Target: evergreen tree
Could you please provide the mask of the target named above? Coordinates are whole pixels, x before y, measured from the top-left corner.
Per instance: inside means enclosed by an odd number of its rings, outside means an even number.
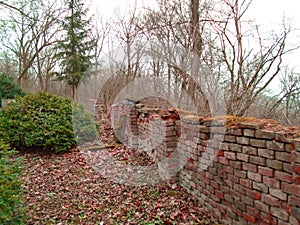
[[[61,80],[66,80],[68,84],[72,86],[72,98],[74,99],[76,95],[76,91],[80,81],[83,75],[87,70],[91,63],[92,55],[92,51],[95,45],[95,41],[91,36],[91,23],[90,19],[84,19],[87,15],[87,11],[84,7],[84,3],[80,0],[66,0],[67,8],[67,14],[62,22],[62,26],[66,33],[58,43],[57,47],[58,49],[57,57],[61,60],[61,72],[57,74],[60,81]]]

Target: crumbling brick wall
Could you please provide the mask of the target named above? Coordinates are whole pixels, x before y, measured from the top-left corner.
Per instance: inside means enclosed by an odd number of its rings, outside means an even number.
[[[173,162],[166,165],[170,167],[166,171],[176,181],[212,211],[223,224],[285,224],[300,225],[300,138],[292,138],[285,132],[270,130],[265,128],[268,122],[254,119],[243,119],[228,117],[223,117],[211,119],[183,113],[179,113],[175,110],[164,110],[146,107],[141,104],[126,101],[112,107],[113,122],[121,119],[120,115],[127,115],[123,134],[128,142],[146,151],[158,163],[169,157],[173,157]]]

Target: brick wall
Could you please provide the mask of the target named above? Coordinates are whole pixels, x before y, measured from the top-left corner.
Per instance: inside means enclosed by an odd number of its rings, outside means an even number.
[[[254,119],[238,119],[233,122],[232,118],[222,117],[213,120],[172,110],[162,110],[155,108],[149,108],[130,100],[112,107],[112,119],[119,133],[128,145],[138,147],[148,153],[161,166],[162,172],[170,182],[177,182],[213,212],[223,224],[284,224],[300,225],[300,139],[291,139],[281,131],[271,131],[265,128],[268,122]],[[173,159],[163,163],[164,159]]]

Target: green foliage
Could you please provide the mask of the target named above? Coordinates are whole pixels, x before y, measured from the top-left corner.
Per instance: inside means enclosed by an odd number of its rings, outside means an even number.
[[[0,139],[0,224],[24,224],[23,215],[24,209],[23,205],[22,192],[22,181],[20,180],[21,170],[21,158],[17,158],[13,159],[9,158],[16,152],[14,151],[8,151],[8,145],[4,144]]]
[[[57,58],[61,59],[61,73],[58,73],[58,78],[61,80],[66,80],[68,84],[73,87],[73,99],[75,95],[75,90],[84,74],[87,70],[91,63],[92,56],[91,52],[95,45],[95,40],[91,36],[91,30],[90,21],[84,18],[87,14],[87,10],[84,10],[84,3],[80,0],[69,0],[65,2],[67,2],[68,14],[64,19],[62,23],[62,28],[66,31],[66,35],[60,41],[59,39],[57,47],[58,51]]]
[[[12,77],[10,77],[4,73],[2,72],[0,72],[0,107],[2,104],[2,99],[6,98],[9,99],[16,98],[14,97],[20,96],[24,96],[25,94],[25,93],[14,81]]]
[[[8,107],[0,111],[0,136],[3,136],[10,145],[19,148],[35,148],[48,149],[57,152],[69,150],[76,145],[75,135],[73,129],[73,122],[77,124],[75,132],[76,136],[79,141],[88,141],[89,139],[93,140],[97,134],[95,127],[93,130],[93,117],[85,111],[83,107],[77,104],[73,105],[77,113],[74,117],[74,121],[72,121],[72,100],[41,92],[34,94],[29,94],[22,98],[18,98],[15,103],[10,104]],[[83,134],[84,132],[90,132],[90,137]]]

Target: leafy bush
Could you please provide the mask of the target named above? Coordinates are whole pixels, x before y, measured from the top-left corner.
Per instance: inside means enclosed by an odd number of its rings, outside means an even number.
[[[22,192],[22,183],[20,179],[21,171],[21,158],[17,158],[13,160],[9,158],[16,152],[12,151],[8,151],[8,145],[4,144],[0,139],[0,224],[24,224],[23,215],[24,209],[23,205]]]
[[[93,140],[97,134],[92,122],[93,120],[92,116],[85,111],[83,107],[77,104],[74,104],[76,113],[74,121],[72,121],[72,100],[49,94],[42,92],[34,94],[29,94],[22,98],[17,98],[15,103],[10,104],[8,107],[0,111],[0,133],[11,146],[19,148],[27,148],[34,147],[52,150],[56,152],[69,150],[76,145],[76,139],[80,142],[87,141],[90,139]],[[73,123],[77,124],[75,133],[73,130]],[[89,136],[83,135],[83,133],[89,131],[91,135]]]
[[[5,98],[11,99],[16,97],[19,96],[24,96],[25,94],[25,92],[14,82],[13,78],[10,77],[5,74],[6,73],[1,72],[0,75],[0,108],[2,105],[2,99]]]

